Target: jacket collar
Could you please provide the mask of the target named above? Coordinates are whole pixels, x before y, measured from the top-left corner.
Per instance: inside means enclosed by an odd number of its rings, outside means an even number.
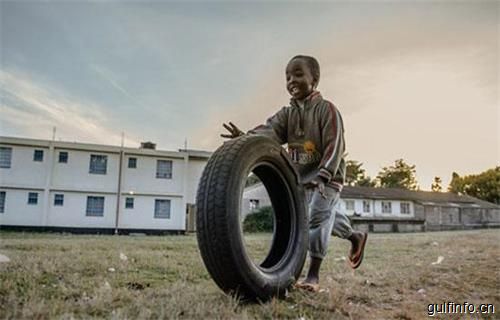
[[[323,99],[319,91],[313,91],[311,94],[304,99],[304,108],[306,108],[310,106],[314,106]],[[297,103],[296,99],[292,98],[291,97],[290,102],[291,106],[298,107],[299,107],[298,103]]]

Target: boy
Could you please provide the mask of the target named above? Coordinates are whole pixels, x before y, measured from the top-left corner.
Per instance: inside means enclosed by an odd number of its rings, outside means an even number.
[[[292,58],[286,68],[286,87],[291,96],[290,107],[284,107],[273,116],[268,119],[265,125],[260,125],[247,133],[252,134],[261,134],[272,138],[282,144],[288,143],[288,151],[302,178],[306,183],[306,188],[314,189],[308,192],[309,206],[309,240],[310,266],[305,280],[296,284],[297,287],[315,292],[319,290],[319,270],[327,251],[328,241],[333,229],[333,235],[351,241],[351,251],[348,259],[352,268],[357,268],[361,264],[367,237],[366,233],[353,230],[347,217],[344,213],[335,209],[345,178],[345,161],[343,157],[345,151],[342,119],[338,110],[331,102],[323,99],[319,92],[315,90],[319,82],[320,74],[319,64],[314,57],[299,55]],[[234,138],[244,133],[229,121],[229,125],[222,124],[231,134],[220,135],[226,138]]]

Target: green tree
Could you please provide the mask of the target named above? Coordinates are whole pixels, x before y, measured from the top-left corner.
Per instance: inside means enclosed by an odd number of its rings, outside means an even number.
[[[442,182],[441,178],[436,176],[435,178],[434,176],[434,181],[431,186],[431,190],[434,192],[441,192],[442,190],[442,185],[441,187]]]
[[[458,173],[454,172],[452,174],[452,178],[448,187],[448,191],[451,192],[458,194],[464,194],[464,178],[460,177]]]
[[[487,170],[479,174],[468,175],[461,177],[458,173],[454,172],[452,174],[452,179],[448,188],[448,191],[459,194],[464,194],[497,204],[500,204],[500,166]]]
[[[244,232],[272,232],[274,223],[274,212],[272,206],[264,206],[256,211],[248,214],[244,220],[243,224],[243,228]]]
[[[367,176],[365,171],[362,167],[363,163],[353,160],[348,160],[346,163],[346,185],[353,186],[360,186],[375,187],[376,182],[372,180],[369,176]]]
[[[418,186],[416,179],[416,174],[415,165],[409,165],[402,159],[395,160],[394,166],[383,167],[377,176],[377,179],[381,187],[387,187],[400,188],[412,190],[417,190]]]

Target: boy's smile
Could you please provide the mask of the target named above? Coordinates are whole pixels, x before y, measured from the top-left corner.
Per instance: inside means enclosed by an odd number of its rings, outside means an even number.
[[[291,60],[287,66],[286,71],[287,90],[293,98],[298,100],[302,100],[308,96],[314,89],[314,79],[312,75],[311,71],[306,62],[301,58]]]

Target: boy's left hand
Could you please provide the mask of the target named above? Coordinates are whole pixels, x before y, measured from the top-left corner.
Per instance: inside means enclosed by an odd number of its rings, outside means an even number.
[[[231,122],[229,122],[229,125],[225,123],[223,123],[223,127],[231,133],[229,134],[221,134],[220,136],[224,138],[231,138],[229,139],[240,137],[238,136],[244,135],[244,132]]]
[[[307,188],[309,188],[313,189],[317,188],[320,195],[325,199],[326,199],[325,190],[325,184],[323,180],[319,177],[315,177],[315,178],[308,182],[303,185]]]

